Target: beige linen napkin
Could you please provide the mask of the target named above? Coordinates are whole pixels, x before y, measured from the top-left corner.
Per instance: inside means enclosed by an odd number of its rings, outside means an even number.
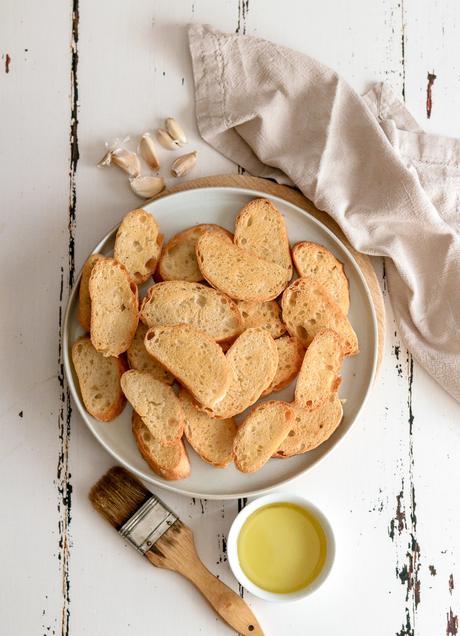
[[[193,25],[189,34],[195,84],[197,122],[201,135],[211,145],[254,175],[273,178],[282,183],[295,184],[319,208],[329,213],[338,223],[354,247],[365,254],[384,256],[391,300],[402,339],[414,356],[453,397],[460,401],[460,234],[460,141],[425,134],[405,108],[384,85],[378,84],[362,99],[335,72],[309,57],[255,37],[223,34],[207,26]]]

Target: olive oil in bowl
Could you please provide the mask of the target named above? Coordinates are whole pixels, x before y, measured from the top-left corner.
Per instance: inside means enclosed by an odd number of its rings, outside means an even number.
[[[327,542],[325,533],[317,518],[308,510],[295,504],[286,502],[279,502],[264,506],[251,514],[241,528],[238,539],[238,558],[243,571],[249,579],[259,587],[269,592],[280,594],[289,594],[300,590],[308,586],[318,577],[325,563],[327,551]]]
[[[251,503],[237,517],[230,531],[228,545],[230,565],[237,579],[250,591],[259,596],[268,600],[289,600],[305,596],[318,587],[326,577],[331,567],[334,555],[334,542],[332,532],[328,522],[319,510],[299,497],[286,495],[269,495]]]

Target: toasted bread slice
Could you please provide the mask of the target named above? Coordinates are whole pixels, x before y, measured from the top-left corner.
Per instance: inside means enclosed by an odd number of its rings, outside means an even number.
[[[132,419],[132,429],[135,440],[141,455],[153,471],[165,479],[170,480],[178,480],[186,478],[190,475],[190,464],[185,447],[181,439],[170,445],[165,445],[154,438],[140,416],[133,410]]]
[[[279,448],[289,431],[294,419],[293,409],[287,402],[273,400],[262,403],[255,407],[239,426],[234,442],[233,451],[235,465],[238,470],[247,473],[259,470]]]
[[[233,339],[241,332],[243,324],[240,312],[235,302],[224,294],[214,289],[199,283],[183,281],[167,281],[153,285],[148,291],[141,305],[140,318],[148,327],[163,326],[170,326],[180,324],[190,324],[205,333],[218,342]]]
[[[242,412],[257,401],[263,392],[271,383],[276,372],[278,361],[278,352],[275,342],[268,332],[261,328],[252,328],[243,332],[236,340],[225,355],[231,370],[231,380],[225,397],[215,405],[210,413],[213,417],[224,418],[230,418]]]
[[[341,381],[340,372],[344,356],[341,340],[337,333],[329,329],[322,329],[317,333],[306,351],[296,384],[295,395],[295,400],[298,405],[308,410],[315,410],[327,401],[331,395],[337,391]]]
[[[262,302],[276,298],[286,286],[290,278],[288,270],[277,264],[262,259],[236,246],[222,232],[206,232],[197,240],[196,251],[198,264],[203,276],[211,285],[235,299],[256,302]]]
[[[213,339],[189,325],[177,325],[173,326],[154,327],[148,331],[145,338],[145,344],[147,351],[171,372],[179,382],[187,388],[201,405],[212,409],[223,399],[230,383],[230,367],[221,348]]]
[[[141,284],[151,277],[155,270],[160,256],[163,241],[163,237],[160,233],[158,224],[153,216],[142,209],[137,209],[128,213],[123,219],[118,229],[115,241],[114,258],[124,265],[132,280],[137,284]]]
[[[233,441],[236,434],[237,428],[233,418],[223,419],[219,420],[211,417],[197,408],[192,397],[185,389],[180,389],[179,397],[185,416],[185,427],[184,432],[187,440],[199,456],[206,462],[216,467],[224,467],[232,461],[232,455]]]
[[[78,379],[83,402],[88,413],[98,420],[104,422],[111,421],[120,414],[125,405],[125,398],[120,386],[120,378],[127,368],[123,358],[105,357],[95,350],[89,337],[82,337],[72,345],[72,360]]]
[[[274,300],[261,303],[253,303],[245,301],[238,301],[237,304],[243,320],[243,330],[254,327],[261,327],[265,329],[271,334],[274,339],[278,338],[286,332],[286,327],[282,321],[281,316],[281,310],[279,304]]]
[[[90,276],[89,287],[91,302],[91,340],[95,348],[105,356],[117,356],[128,349],[134,337],[138,323],[138,293],[137,286],[131,281],[127,272],[123,266],[114,259],[106,258],[97,262],[94,266]]]
[[[130,368],[136,370],[149,372],[156,379],[171,385],[174,381],[174,376],[162,366],[159,362],[149,355],[145,347],[144,339],[149,328],[142,323],[139,323],[136,333],[131,345],[127,351],[127,356]]]
[[[300,277],[310,277],[323,286],[328,293],[335,301],[344,314],[347,314],[349,309],[349,287],[348,280],[344,272],[344,265],[330,252],[323,246],[312,242],[305,241],[295,244],[292,251],[294,263]]]
[[[332,394],[328,399],[321,407],[314,411],[309,411],[299,406],[295,403],[290,403],[294,413],[294,419],[292,423],[288,434],[282,442],[274,456],[277,457],[288,457],[306,452],[317,447],[329,438],[338,427],[342,420],[343,414],[342,404],[336,394]]]
[[[269,387],[263,391],[262,396],[268,395],[273,392],[280,391],[291,383],[297,375],[301,367],[305,352],[305,349],[297,338],[286,335],[275,340],[278,352],[279,361],[275,375]]]
[[[218,225],[210,224],[201,224],[183,231],[173,236],[165,246],[159,261],[158,270],[161,278],[166,281],[177,280],[193,282],[198,282],[203,280],[203,276],[198,266],[196,258],[196,244],[200,236],[207,231],[216,230],[221,231],[233,240],[233,236],[226,230]]]
[[[100,254],[92,254],[86,261],[82,269],[82,272],[79,289],[79,298],[78,319],[81,325],[86,332],[90,332],[91,314],[91,301],[89,291],[89,281],[92,270],[97,261],[104,259],[104,256]]]
[[[141,417],[153,437],[163,444],[174,444],[182,437],[184,428],[184,416],[182,408],[178,399],[171,387],[153,377],[150,373],[130,369],[121,376],[121,387],[126,397],[135,410]]]
[[[237,246],[254,254],[263,259],[277,264],[287,270],[289,281],[292,276],[293,271],[287,231],[283,217],[271,201],[263,198],[258,198],[251,201],[242,208],[236,219],[234,241]]]
[[[282,299],[282,316],[289,333],[293,336],[297,336],[305,347],[311,343],[315,335],[323,328],[332,329],[340,336],[345,355],[353,355],[358,353],[358,342],[357,337],[348,319],[322,285],[317,284],[313,278],[298,278],[284,291]]]

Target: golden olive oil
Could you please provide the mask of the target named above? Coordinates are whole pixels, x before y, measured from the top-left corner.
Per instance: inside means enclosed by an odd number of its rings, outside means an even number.
[[[325,532],[319,521],[312,512],[296,504],[285,502],[278,502],[261,507],[250,515],[241,528],[238,538],[238,556],[241,568],[247,577],[257,586],[269,592],[280,594],[289,594],[305,588],[317,578],[325,563],[327,552],[327,540]]]

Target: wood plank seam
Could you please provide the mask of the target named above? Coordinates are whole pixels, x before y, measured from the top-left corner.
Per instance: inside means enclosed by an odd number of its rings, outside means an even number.
[[[60,278],[58,347],[58,374],[60,394],[59,398],[60,402],[58,418],[58,436],[59,444],[56,481],[58,498],[57,506],[59,543],[58,558],[62,597],[61,601],[60,632],[63,636],[68,636],[70,628],[70,528],[71,522],[72,488],[70,470],[70,449],[72,408],[69,389],[64,375],[63,354],[63,323],[65,302],[74,284],[75,276],[75,243],[76,221],[76,174],[79,158],[78,135],[78,63],[79,19],[79,0],[72,0],[71,29],[70,106],[70,124],[69,141],[70,147],[69,170],[69,198],[67,228],[67,273],[61,265]],[[67,285],[63,286],[66,272]]]

